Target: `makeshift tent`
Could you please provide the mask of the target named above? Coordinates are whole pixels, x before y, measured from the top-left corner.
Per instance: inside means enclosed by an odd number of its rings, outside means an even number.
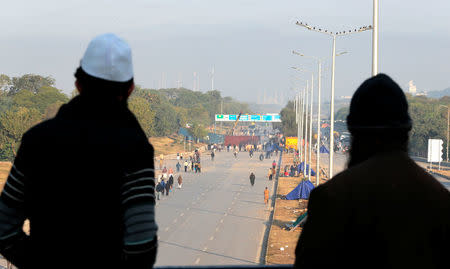
[[[273,145],[268,145],[266,148],[266,152],[271,152],[275,150],[276,148],[279,151],[283,151],[283,149],[277,144],[271,144]]]
[[[304,175],[308,175],[309,169],[309,163],[308,165],[307,163],[305,168],[305,164],[306,163],[302,162],[297,166],[297,172],[300,173],[302,171]],[[316,173],[312,168],[311,170],[311,176],[315,176],[316,174]]]
[[[314,189],[314,185],[308,180],[303,180],[298,186],[287,195],[286,194],[286,199],[289,200],[308,199],[311,191]]]
[[[329,154],[329,150],[324,146],[322,145],[320,148],[320,153],[325,153]]]

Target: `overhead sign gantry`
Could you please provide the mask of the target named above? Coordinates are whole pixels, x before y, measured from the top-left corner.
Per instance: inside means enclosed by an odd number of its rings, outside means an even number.
[[[237,121],[239,117],[239,122],[281,122],[281,116],[278,114],[263,114],[241,115],[240,118],[238,114],[216,114],[215,117],[215,121],[218,122],[232,122]]]

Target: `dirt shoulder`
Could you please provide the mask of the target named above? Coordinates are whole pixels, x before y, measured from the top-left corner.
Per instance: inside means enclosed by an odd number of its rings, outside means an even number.
[[[273,218],[268,239],[266,257],[266,264],[293,264],[295,260],[295,248],[302,229],[300,228],[290,231],[284,229],[285,225],[290,224],[296,220],[299,215],[306,211],[307,201],[301,200],[282,200],[281,197],[286,195],[300,183],[300,177],[279,177]],[[282,167],[293,162],[293,154],[284,154],[282,160]]]
[[[285,228],[287,224],[291,224],[302,214],[307,211],[307,200],[287,200],[281,199],[296,187],[301,181],[301,177],[279,177],[276,196],[273,219],[270,230],[267,246],[265,263],[269,265],[274,264],[293,264],[295,261],[295,250],[302,228],[298,227],[290,231]],[[293,164],[294,154],[284,154],[282,160],[281,167]],[[321,175],[320,184],[324,183],[326,179],[325,175]],[[313,154],[312,159],[313,163],[315,163],[315,157]],[[310,181],[315,182],[315,177],[312,177]]]

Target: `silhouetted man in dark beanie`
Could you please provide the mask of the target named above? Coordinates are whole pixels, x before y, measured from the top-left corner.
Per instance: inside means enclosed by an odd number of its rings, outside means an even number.
[[[412,125],[408,112],[408,105],[404,93],[394,81],[383,73],[365,81],[353,95],[347,122],[352,139],[348,169],[337,175],[328,182],[314,189],[311,194],[308,206],[308,217],[297,246],[295,267],[300,268],[322,268],[326,267],[361,268],[450,268],[450,261],[447,256],[450,251],[450,193],[441,184],[409,158],[407,153],[408,135]]]

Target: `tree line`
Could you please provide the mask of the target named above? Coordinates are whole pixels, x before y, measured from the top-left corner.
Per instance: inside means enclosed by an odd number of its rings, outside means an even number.
[[[147,136],[167,136],[178,132],[180,127],[187,127],[194,138],[204,138],[207,134],[207,128],[213,124],[214,116],[222,111],[226,113],[251,112],[247,104],[239,102],[229,97],[222,97],[220,92],[216,90],[203,93],[182,88],[178,89],[163,89],[159,90],[147,89],[137,86],[130,98],[128,104],[129,108],[136,116]],[[0,160],[13,160],[22,136],[29,128],[40,122],[54,117],[61,106],[69,101],[75,94],[75,90],[70,97],[55,87],[55,80],[51,77],[45,77],[33,74],[28,74],[17,77],[10,77],[0,73]]]
[[[408,93],[406,94],[409,105],[409,113],[413,122],[413,126],[410,134],[409,147],[409,151],[411,155],[423,157],[427,157],[428,139],[442,139],[444,142],[443,159],[446,159],[447,135],[447,110],[444,106],[450,107],[450,96],[445,96],[439,99],[432,98],[428,98],[424,96],[412,96]],[[293,101],[289,101],[287,105],[281,110],[282,130],[288,136],[297,136],[297,125],[295,122],[295,113]],[[349,112],[349,107],[347,106],[339,109],[335,114],[335,120],[345,120]]]

